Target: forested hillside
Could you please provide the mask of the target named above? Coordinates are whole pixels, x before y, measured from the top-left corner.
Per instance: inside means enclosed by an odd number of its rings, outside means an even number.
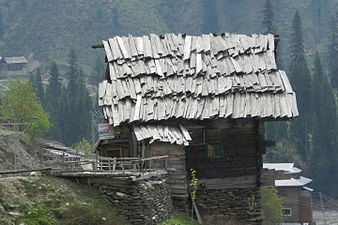
[[[152,33],[160,34],[166,32],[198,34],[212,32],[218,33],[231,32],[250,34],[271,32],[280,35],[280,43],[278,47],[278,63],[280,68],[287,71],[297,95],[300,113],[300,117],[296,121],[280,124],[270,124],[267,128],[269,138],[277,140],[276,148],[269,150],[266,159],[270,161],[294,162],[305,170],[308,176],[314,179],[315,189],[334,196],[338,194],[338,137],[337,120],[338,56],[337,0],[207,0],[56,0],[0,0],[0,50],[2,56],[23,55],[39,60],[44,67],[39,71],[34,71],[35,77],[33,83],[38,95],[54,126],[47,135],[70,144],[79,141],[83,135],[88,138],[90,131],[89,112],[94,106],[90,101],[84,85],[84,76],[91,77],[94,84],[98,82],[103,75],[103,51],[90,49],[90,45],[114,35],[140,35]],[[39,76],[50,69],[51,78],[49,86],[42,87]]]
[[[64,56],[68,55],[70,48],[74,47],[83,65],[92,65],[94,58],[98,53],[89,48],[90,44],[99,42],[103,39],[111,36],[124,34],[141,35],[147,33],[182,32],[180,33],[232,32],[245,33],[249,34],[261,31],[262,11],[265,0],[241,0],[237,1],[227,0],[213,0],[209,1],[197,0],[174,0],[170,1],[164,0],[125,0],[121,1],[113,0],[19,0],[0,0],[0,34],[2,38],[0,49],[3,55],[10,55],[23,54],[27,56],[32,54],[37,58],[44,61],[54,59],[61,63],[65,63]],[[306,45],[306,51],[312,52],[318,44],[323,52],[328,39],[329,22],[335,8],[335,0],[272,0],[273,7],[278,10],[275,15],[283,43],[287,42],[292,18],[297,8],[304,20],[304,34]]]

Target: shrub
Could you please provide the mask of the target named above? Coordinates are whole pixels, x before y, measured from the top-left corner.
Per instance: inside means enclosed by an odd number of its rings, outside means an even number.
[[[283,207],[281,198],[278,196],[276,188],[272,187],[263,187],[260,189],[262,202],[263,216],[263,225],[273,225],[278,224],[283,222],[283,215],[282,217],[281,211],[282,207]]]

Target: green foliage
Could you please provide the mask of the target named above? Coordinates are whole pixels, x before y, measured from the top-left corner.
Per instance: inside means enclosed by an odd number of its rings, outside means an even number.
[[[40,203],[36,204],[32,205],[34,206],[28,207],[26,209],[26,213],[24,217],[25,218],[20,219],[19,222],[19,223],[23,223],[27,225],[51,225],[56,224],[56,219],[49,207],[44,203]]]
[[[297,150],[294,144],[288,140],[284,139],[280,139],[276,144],[276,146],[268,150],[265,156],[265,161],[273,163],[289,162],[293,162],[297,166],[301,168],[305,169],[307,165],[306,164],[297,151]]]
[[[41,76],[41,70],[38,68],[31,76],[31,82],[32,86],[35,91],[37,96],[41,103],[42,104],[46,103],[45,102],[44,88],[43,88]]]
[[[338,89],[338,40],[338,26],[337,15],[333,15],[331,19],[330,34],[329,38],[328,53],[328,68],[329,74],[331,81],[332,86],[336,89]]]
[[[1,111],[4,118],[8,121],[18,123],[28,123],[30,124],[27,130],[28,134],[39,136],[43,135],[50,127],[50,123],[48,117],[46,113],[43,109],[37,98],[36,94],[33,89],[31,85],[28,81],[20,80],[13,80],[8,84],[8,89],[5,93],[3,103],[1,107]]]
[[[69,70],[67,76],[69,77],[69,81],[64,93],[61,95],[61,99],[60,101],[62,105],[60,107],[62,118],[60,118],[60,125],[62,133],[62,140],[66,145],[70,145],[80,140],[81,138],[89,136],[90,128],[90,112],[92,108],[92,103],[87,89],[85,85],[84,72],[78,67],[77,56],[72,48],[69,57]]]
[[[323,70],[320,57],[317,51],[314,61],[314,66],[313,73],[314,79],[313,86],[313,90],[317,90],[313,97],[313,102],[316,102],[316,106],[314,110],[313,121],[313,148],[311,152],[311,158],[310,171],[316,183],[314,184],[320,184],[329,183],[332,179],[332,174],[326,173],[338,163],[337,154],[335,151],[337,148],[337,134],[338,136],[337,127],[337,105],[334,92],[327,75]],[[321,191],[334,195],[338,187],[336,183],[332,184],[321,188]]]
[[[61,133],[60,122],[59,122],[63,115],[62,115],[60,99],[63,90],[62,87],[60,80],[60,75],[59,70],[56,64],[57,63],[52,63],[51,70],[50,68],[50,73],[51,77],[49,81],[49,84],[46,89],[46,98],[45,102],[46,106],[45,107],[50,117],[51,123],[52,121],[52,126],[50,130],[47,135],[47,137],[55,139],[60,141],[62,136]]]
[[[309,155],[308,140],[307,138],[311,131],[311,117],[312,103],[311,99],[312,93],[312,89],[310,88],[312,84],[312,80],[310,71],[307,64],[305,57],[304,43],[303,36],[302,23],[298,10],[294,15],[290,40],[290,53],[291,59],[289,76],[294,90],[297,94],[298,103],[298,107],[301,117],[291,123],[291,131],[294,143],[295,143],[298,151],[303,158],[304,159],[308,159]]]
[[[278,196],[277,191],[275,188],[269,187],[261,187],[260,191],[261,195],[262,206],[263,212],[263,225],[275,225],[283,222],[283,217],[281,213],[281,211],[282,207],[283,207],[281,198]]]
[[[192,220],[192,218],[183,214],[179,213],[174,213],[166,220],[159,225],[198,225],[198,222],[196,220]]]
[[[196,170],[192,169],[190,169],[191,174],[189,175],[191,175],[191,179],[189,183],[189,186],[191,190],[192,195],[192,199],[195,200],[196,198],[196,194],[198,186],[198,180],[196,174]]]
[[[91,158],[93,154],[91,143],[87,140],[88,139],[83,138],[81,140],[74,145],[74,148],[78,151],[84,154],[86,158]]]

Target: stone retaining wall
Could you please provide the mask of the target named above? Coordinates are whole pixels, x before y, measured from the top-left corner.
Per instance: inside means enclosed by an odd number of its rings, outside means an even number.
[[[166,177],[155,177],[144,180],[136,181],[131,181],[128,179],[120,179],[108,178],[111,179],[106,185],[99,184],[93,185],[97,186],[120,211],[127,216],[128,221],[132,224],[139,225],[155,225],[167,218],[172,210],[172,201],[170,197]]]
[[[205,224],[214,224],[212,225],[223,224],[219,221],[227,221],[232,225],[240,225],[244,224],[249,225],[260,225],[262,221],[261,212],[261,205],[259,189],[255,188],[250,189],[223,189],[218,190],[212,189],[199,189],[196,194],[196,202],[197,206]]]

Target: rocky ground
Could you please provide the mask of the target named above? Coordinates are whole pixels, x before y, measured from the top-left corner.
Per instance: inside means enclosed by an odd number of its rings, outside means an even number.
[[[124,218],[120,214],[116,208],[95,189],[84,185],[80,185],[69,180],[45,176],[36,176],[34,177],[16,177],[0,178],[0,225],[12,225],[16,224],[27,225],[45,224],[56,225],[68,225],[85,224],[80,221],[85,219],[89,224],[106,225],[124,225],[128,224]]]
[[[338,223],[338,210],[327,210],[323,212],[324,211],[315,210],[314,213],[314,218],[316,222],[316,225],[337,225]]]

